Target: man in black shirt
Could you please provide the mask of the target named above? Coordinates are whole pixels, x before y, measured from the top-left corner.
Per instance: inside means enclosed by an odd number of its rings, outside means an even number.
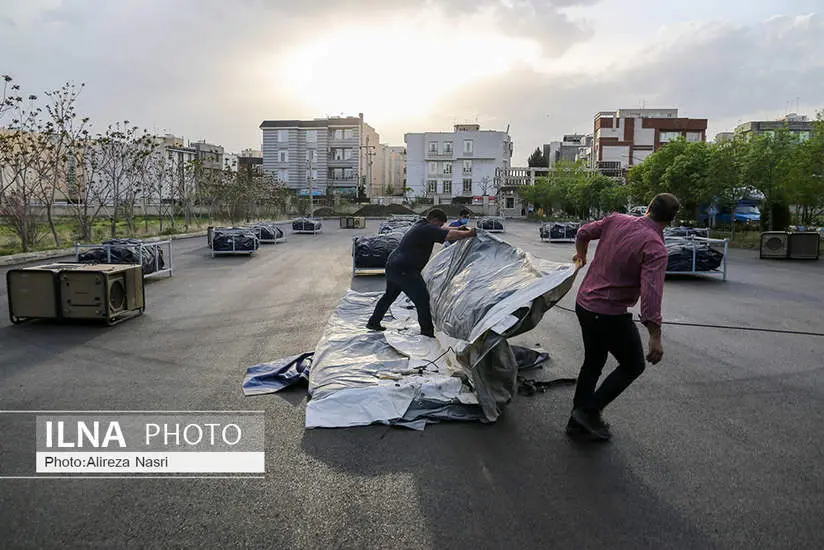
[[[386,292],[379,300],[367,324],[369,330],[386,330],[380,323],[390,306],[398,297],[402,291],[409,297],[416,307],[421,334],[434,338],[434,327],[432,322],[428,292],[421,273],[431,255],[435,243],[450,242],[475,236],[476,230],[446,229],[442,227],[447,221],[445,213],[439,209],[433,209],[426,218],[418,221],[408,230],[397,247],[389,256],[386,266]]]

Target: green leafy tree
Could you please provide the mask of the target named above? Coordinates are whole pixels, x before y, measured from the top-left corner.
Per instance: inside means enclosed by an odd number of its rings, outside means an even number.
[[[528,158],[528,167],[547,167],[547,163],[548,159],[544,156],[540,147],[538,147]]]

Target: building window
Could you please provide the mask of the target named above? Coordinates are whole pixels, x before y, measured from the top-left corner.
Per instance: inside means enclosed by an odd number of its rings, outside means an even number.
[[[348,140],[353,138],[354,137],[354,133],[353,129],[345,129],[343,130],[343,134],[342,136],[344,140]]]
[[[464,153],[467,154],[472,154],[473,152],[473,140],[464,140]]]
[[[452,146],[452,142],[446,141],[448,142],[444,142],[444,146],[443,150],[445,154],[452,154],[453,151]]]
[[[798,134],[798,141],[801,142],[805,142],[809,140],[810,138],[810,132],[808,131],[800,131]]]
[[[287,183],[289,178],[288,177],[288,170],[286,169],[279,169],[277,172],[277,176],[278,182],[285,183]]]
[[[432,162],[428,163],[428,173],[431,174],[437,174],[438,172],[438,166],[436,162]]]
[[[443,174],[447,175],[451,175],[452,173],[452,163],[450,162],[444,162],[442,166],[442,170]]]
[[[354,178],[354,172],[352,168],[344,168],[343,171],[343,178],[346,180],[353,180]]]
[[[444,194],[451,194],[452,190],[452,182],[450,181],[443,181],[442,185]]]
[[[463,174],[467,175],[472,174],[472,160],[464,160],[463,163]]]
[[[437,189],[437,180],[428,180],[427,183],[427,192],[431,194],[432,194],[436,193]]]
[[[701,133],[699,132],[687,132],[686,136],[686,140],[689,142],[700,142],[701,140]]]
[[[351,160],[353,155],[353,149],[345,149],[343,150],[344,154],[344,160]]]
[[[288,162],[288,150],[280,150],[278,160],[279,158],[279,162]]]
[[[317,130],[307,130],[306,133],[305,141],[308,143],[316,143],[317,141]]]
[[[677,131],[661,131],[659,137],[659,141],[662,143],[670,142],[681,137],[681,133]]]
[[[472,179],[470,178],[464,178],[462,184],[463,182],[463,192],[466,196],[472,193]]]
[[[507,197],[506,200],[506,208],[510,209],[514,208],[514,197]]]
[[[310,174],[311,179],[313,180],[317,180],[318,178],[318,169],[314,168],[312,168]]]
[[[278,142],[283,143],[288,141],[288,130],[278,130],[277,137],[278,135]]]
[[[306,151],[306,159],[312,162],[317,162],[317,150],[313,149]]]
[[[428,142],[428,152],[432,154],[438,154],[439,151],[438,146],[438,142],[436,141],[430,141],[432,142]]]

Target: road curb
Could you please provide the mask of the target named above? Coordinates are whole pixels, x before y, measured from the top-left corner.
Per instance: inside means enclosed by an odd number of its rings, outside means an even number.
[[[51,250],[16,254],[4,256],[0,256],[0,266],[6,266],[40,261],[69,256],[74,256],[75,252],[74,247],[68,248]],[[147,243],[168,240],[170,236],[174,240],[178,240],[206,236],[206,230],[197,232],[165,236],[150,237],[142,240]]]

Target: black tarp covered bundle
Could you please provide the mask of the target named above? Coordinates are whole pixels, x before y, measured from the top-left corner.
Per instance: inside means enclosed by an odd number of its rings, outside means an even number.
[[[214,230],[212,240],[212,249],[216,252],[255,252],[259,247],[259,240],[252,229],[242,228],[218,228]]]
[[[504,220],[499,217],[485,217],[480,219],[477,223],[477,228],[491,231],[504,231]]]
[[[144,276],[165,268],[165,264],[163,252],[159,247],[145,245],[135,239],[113,239],[104,242],[102,247],[88,249],[80,254],[78,260],[81,263],[141,264]],[[158,253],[156,258],[155,251]]]
[[[680,226],[682,227],[669,227],[665,228],[664,233],[665,238],[672,237],[683,237],[696,236],[705,238],[709,237],[709,229],[705,228],[693,228]]]
[[[724,257],[723,253],[711,247],[707,243],[690,239],[673,239],[666,242],[669,257],[668,260],[667,271],[674,272],[689,272],[693,270],[693,254],[695,254],[695,271],[710,271],[718,269],[721,265]]]
[[[385,268],[389,255],[397,248],[403,235],[403,231],[372,236],[360,236],[354,237],[354,264],[355,268]]]
[[[539,234],[542,239],[574,239],[576,236],[581,224],[577,222],[548,222],[539,226]]]
[[[292,221],[292,225],[293,231],[312,231],[312,232],[320,230],[322,225],[321,221],[307,218],[298,218]]]
[[[377,233],[380,234],[399,233],[404,233],[421,217],[413,217],[398,218],[391,218],[380,223]]]
[[[260,241],[275,241],[283,238],[284,234],[282,230],[274,224],[262,222],[255,225],[251,228]]]

